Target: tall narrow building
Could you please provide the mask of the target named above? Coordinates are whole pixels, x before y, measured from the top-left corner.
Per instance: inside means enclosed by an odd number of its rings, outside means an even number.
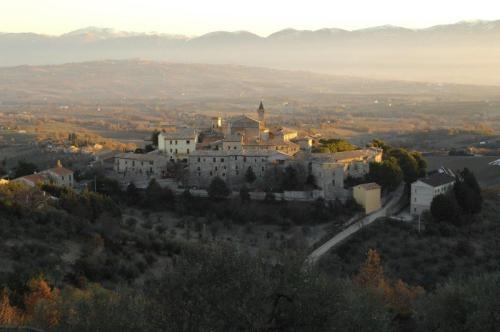
[[[258,115],[258,119],[261,123],[262,126],[265,127],[265,110],[263,104],[262,100],[257,111]]]

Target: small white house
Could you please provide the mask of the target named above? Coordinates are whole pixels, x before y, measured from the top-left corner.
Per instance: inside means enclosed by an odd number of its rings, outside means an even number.
[[[440,194],[444,194],[453,189],[453,186],[455,182],[455,177],[442,173],[435,173],[425,178],[420,179],[411,184],[411,196],[410,213],[417,216],[421,215],[424,211],[429,210],[433,199]]]
[[[196,145],[198,138],[198,136],[195,130],[186,128],[178,130],[174,132],[167,132],[161,131],[158,137],[158,150],[163,153],[167,155],[170,160],[187,160],[189,155],[196,150]]]

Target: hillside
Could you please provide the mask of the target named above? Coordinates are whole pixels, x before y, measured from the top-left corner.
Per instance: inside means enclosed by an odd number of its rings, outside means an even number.
[[[323,73],[384,79],[399,79],[417,81],[446,82],[500,85],[500,21],[465,21],[449,25],[440,25],[418,30],[392,26],[382,26],[352,31],[330,28],[313,31],[305,30],[286,29],[264,37],[245,31],[230,32],[218,31],[195,37],[159,34],[150,34],[116,31],[111,29],[93,28],[80,29],[60,36],[50,36],[31,33],[0,33],[0,66],[60,64],[70,62],[94,61],[108,59],[122,59],[139,58],[160,61],[191,63],[232,64],[269,67],[280,69],[305,70]]]
[[[483,98],[499,96],[500,90],[495,87],[449,84],[437,84],[397,81],[377,80],[316,74],[307,72],[277,70],[262,68],[231,65],[213,65],[157,62],[141,60],[113,60],[92,62],[45,66],[24,66],[0,68],[0,102],[4,104],[26,102],[42,102],[83,101],[88,103],[109,101],[138,100],[197,100],[214,98],[240,100],[249,98],[255,100],[267,97],[308,98],[317,102],[317,96],[336,94],[365,94],[453,96],[474,96]]]

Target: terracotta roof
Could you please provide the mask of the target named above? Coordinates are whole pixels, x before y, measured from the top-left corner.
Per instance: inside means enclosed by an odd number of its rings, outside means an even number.
[[[435,173],[425,178],[418,180],[429,185],[433,187],[436,187],[454,182],[455,178],[449,175],[442,173]]]
[[[74,173],[73,171],[63,167],[57,167],[55,168],[54,168],[46,170],[47,171],[54,173],[61,176],[68,175],[70,175]]]
[[[40,174],[30,174],[32,175],[27,175],[14,180],[26,180],[35,184],[37,183],[46,181],[45,177],[44,177]]]

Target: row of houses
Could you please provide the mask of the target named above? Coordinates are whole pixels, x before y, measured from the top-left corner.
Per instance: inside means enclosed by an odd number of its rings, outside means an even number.
[[[58,186],[73,188],[75,184],[74,173],[73,171],[67,168],[63,167],[61,163],[58,160],[56,167],[44,170],[40,172],[20,177],[12,180],[14,182],[22,183],[28,186],[34,187],[40,184],[54,184]],[[7,183],[8,181],[4,179],[4,183]]]
[[[213,118],[211,126],[198,132],[191,128],[180,128],[176,130],[165,130],[158,134],[158,150],[146,154],[128,153],[119,154],[115,157],[114,170],[119,174],[135,176],[140,175],[148,177],[165,177],[168,162],[184,163],[186,167],[185,185],[189,187],[206,188],[215,177],[221,177],[233,190],[245,183],[245,174],[250,168],[258,180],[263,180],[268,170],[274,167],[296,166],[313,176],[321,190],[325,199],[346,199],[352,195],[352,190],[344,188],[345,181],[348,177],[359,178],[367,174],[370,162],[380,162],[382,158],[382,149],[370,148],[352,151],[335,153],[311,153],[312,138],[305,136],[299,136],[296,130],[279,126],[270,128],[266,127],[266,111],[261,101],[254,118],[246,115],[239,116],[225,121],[220,117]]]

